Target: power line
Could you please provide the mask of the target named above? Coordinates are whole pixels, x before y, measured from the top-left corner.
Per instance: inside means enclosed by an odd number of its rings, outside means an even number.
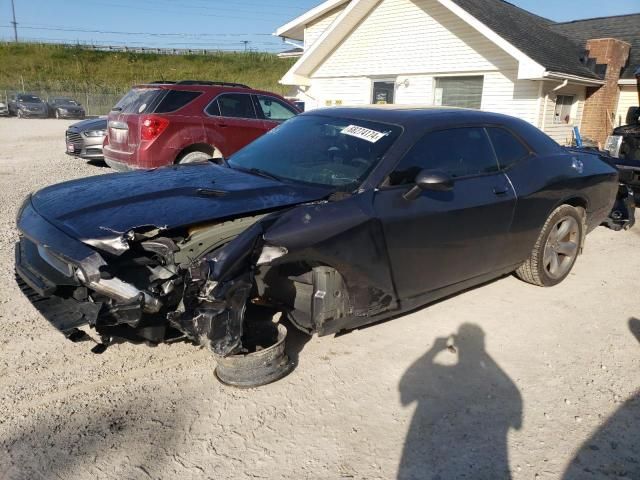
[[[54,31],[61,31],[79,33],[92,33],[105,34],[128,35],[138,35],[157,36],[161,37],[165,36],[169,37],[173,36],[186,37],[219,36],[265,36],[272,37],[272,34],[268,33],[174,33],[142,32],[114,31],[85,29],[79,29],[65,26],[61,26],[38,24],[30,24],[21,24],[23,29]]]
[[[144,11],[148,14],[171,13],[181,15],[194,15],[194,13],[185,11],[165,8],[157,9],[153,9],[149,7],[139,6],[137,7],[126,4],[106,2],[101,0],[98,0],[101,7],[119,7],[124,8],[127,10],[139,10]],[[222,14],[217,14],[197,13],[198,16],[232,19],[237,19],[246,20],[247,16],[237,16]],[[282,19],[282,15],[271,12],[262,12],[252,11],[257,15],[263,16],[266,15],[276,16]],[[238,12],[238,9],[226,9],[217,7],[211,10],[218,10],[230,12]],[[89,0],[82,0],[84,4]],[[205,7],[197,7],[200,8],[207,8]]]

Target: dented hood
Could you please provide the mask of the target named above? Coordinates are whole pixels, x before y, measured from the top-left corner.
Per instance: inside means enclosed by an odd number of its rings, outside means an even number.
[[[47,220],[69,235],[91,244],[93,240],[113,238],[136,228],[154,226],[164,230],[247,215],[320,199],[330,193],[326,189],[281,182],[213,164],[179,166],[146,171],[111,174],[80,179],[47,187],[33,194],[31,199],[34,209]]]

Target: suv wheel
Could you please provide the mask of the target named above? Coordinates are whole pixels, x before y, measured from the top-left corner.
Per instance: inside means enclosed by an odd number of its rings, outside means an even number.
[[[516,275],[522,280],[539,286],[548,287],[558,284],[568,276],[581,250],[584,236],[584,216],[574,207],[567,205],[562,205],[553,212],[547,220],[529,257],[516,271]]]
[[[211,155],[203,152],[198,151],[194,151],[189,153],[185,154],[178,159],[177,163],[180,164],[205,163],[213,157]]]

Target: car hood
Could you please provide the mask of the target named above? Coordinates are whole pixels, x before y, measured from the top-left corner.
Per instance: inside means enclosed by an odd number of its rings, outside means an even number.
[[[69,129],[79,132],[91,130],[106,130],[107,126],[107,117],[101,118],[95,118],[83,120],[75,123],[70,126]],[[80,107],[76,107],[79,109]]]
[[[45,188],[32,195],[31,200],[33,207],[41,216],[67,234],[95,246],[97,241],[122,237],[124,233],[137,229],[145,230],[152,226],[162,230],[171,229],[239,217],[321,199],[330,194],[330,190],[298,184],[284,183],[213,164],[177,166],[153,170],[111,174],[86,178],[63,183]]]

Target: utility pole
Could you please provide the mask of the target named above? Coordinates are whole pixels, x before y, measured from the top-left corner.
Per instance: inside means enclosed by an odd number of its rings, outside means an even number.
[[[247,40],[243,40],[242,42],[244,45],[244,52],[247,52],[248,46],[248,44],[251,42]]]
[[[15,9],[14,0],[11,0],[13,17],[13,21],[10,23],[13,25],[14,33],[14,39],[16,43],[18,42],[17,25],[15,13]]]

